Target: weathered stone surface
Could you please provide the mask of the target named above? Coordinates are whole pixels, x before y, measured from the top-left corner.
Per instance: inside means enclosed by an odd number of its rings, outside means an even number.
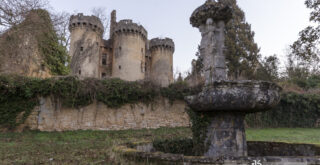
[[[145,65],[146,61],[146,46],[147,42],[145,38],[141,34],[132,32],[123,32],[119,31],[114,34],[114,40],[113,44],[114,50],[112,66],[112,77],[116,77],[125,80],[129,81],[144,80],[146,71]]]
[[[191,108],[196,111],[218,111],[229,112],[233,111],[240,112],[255,112],[267,110],[275,106],[279,103],[280,99],[280,94],[281,88],[274,84],[269,82],[255,81],[222,81],[218,82],[214,82],[211,86],[206,86],[200,94],[193,96],[186,97],[186,101]]]
[[[133,21],[129,19],[124,19],[126,20],[122,20],[117,23],[114,30],[114,33],[122,33],[120,32],[129,33],[133,33],[142,35],[143,38],[146,39],[148,34],[146,30],[142,25],[138,25],[138,24],[133,22]]]
[[[206,3],[195,10],[190,19],[192,26],[199,28],[202,36],[200,47],[200,55],[203,59],[205,86],[202,91],[197,95],[184,98],[193,111],[205,112],[201,114],[209,117],[210,123],[207,127],[206,137],[203,142],[194,142],[204,144],[205,156],[212,158],[217,158],[226,156],[237,157],[247,156],[247,149],[244,125],[244,118],[246,113],[262,111],[270,109],[279,103],[280,99],[280,90],[282,89],[275,84],[269,82],[253,81],[227,81],[227,70],[225,57],[224,53],[225,49],[224,45],[225,39],[225,25],[232,17],[232,10],[230,6],[223,4],[223,1],[207,0]]]
[[[237,157],[227,156],[217,157],[189,156],[185,156],[181,154],[173,154],[163,153],[158,151],[154,152],[154,149],[151,144],[139,144],[131,148],[132,144],[130,147],[124,146],[115,147],[115,151],[120,153],[133,162],[140,162],[151,163],[156,165],[173,164],[196,165],[223,165],[221,164],[230,165],[247,165],[260,163],[263,165],[304,165],[311,164],[313,165],[320,164],[320,157],[316,156],[309,155],[308,157],[300,157],[299,155],[283,156],[259,156]],[[257,142],[253,143],[249,142],[248,145],[252,147],[257,144],[257,148],[265,142]],[[287,148],[283,149],[287,151]]]
[[[207,0],[205,4],[197,8],[193,13],[190,19],[190,21],[193,27],[199,27],[204,24],[206,24],[207,19],[211,18],[212,19],[215,21],[221,21],[228,22],[232,17],[232,8],[229,6],[223,4],[223,3],[212,1],[214,0]]]
[[[244,118],[245,114],[237,113],[212,113],[208,114],[211,120],[211,122],[207,129],[207,134],[204,147],[208,149],[204,156],[210,157],[231,156],[237,156],[235,157],[243,156],[247,156],[247,151],[246,138],[244,124]]]
[[[37,11],[34,11],[29,13],[25,20],[20,24],[0,35],[0,74],[14,74],[32,77],[47,78],[52,76],[50,69],[46,64],[45,55],[42,54],[40,46],[40,39],[46,39],[42,37],[47,33],[48,33],[52,25],[47,22]]]
[[[158,47],[170,49],[173,51],[175,50],[175,45],[172,39],[168,38],[160,39],[162,38],[154,38],[150,40],[149,47],[150,50],[158,48]]]
[[[200,33],[201,31],[202,38],[200,46],[200,54],[203,58],[204,76],[205,80],[205,84],[208,85],[216,81],[226,80],[227,79],[226,62],[225,63],[224,48],[225,35],[224,33],[225,25],[224,21],[214,22],[210,17],[205,24],[204,24],[199,27]]]
[[[175,47],[173,40],[168,38],[163,39],[157,38],[153,38],[149,43],[149,48],[151,57],[150,68],[150,80],[155,84],[160,86],[165,87],[169,86],[169,84],[173,83],[173,55]]]
[[[100,76],[99,65],[100,59],[100,45],[102,42],[102,36],[104,28],[99,18],[92,16],[85,16],[81,13],[76,15],[71,16],[70,21],[69,28],[71,36],[70,47],[69,55],[72,57],[70,65],[72,74],[81,77],[90,77],[99,78]]]
[[[80,13],[76,15],[72,15],[70,18],[69,25],[69,30],[71,31],[75,29],[76,28],[82,28],[86,29],[88,28],[92,30],[93,31],[95,31],[102,35],[103,31],[104,33],[104,28],[102,23],[100,19],[98,17],[94,16],[86,16],[82,14],[84,13]]]
[[[172,104],[166,99],[162,98],[148,105],[141,103],[133,105],[128,104],[118,108],[108,108],[105,104],[97,102],[83,108],[78,109],[74,108],[63,108],[60,103],[52,98],[42,98],[40,102],[40,106],[36,107],[25,123],[18,129],[22,130],[26,127],[32,130],[49,131],[59,131],[82,130],[115,130],[138,129],[143,129],[148,128],[150,129],[164,127],[186,127],[190,125],[188,116],[185,110],[185,103],[180,101],[176,101]]]

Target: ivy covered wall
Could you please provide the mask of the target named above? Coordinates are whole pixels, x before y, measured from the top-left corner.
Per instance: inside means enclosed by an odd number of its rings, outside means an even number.
[[[31,112],[39,103],[39,97],[45,97],[52,96],[58,99],[62,102],[62,106],[66,107],[75,108],[83,107],[91,104],[95,100],[103,103],[111,108],[117,108],[126,104],[145,103],[150,103],[159,96],[167,98],[171,101],[178,100],[182,100],[185,95],[190,95],[198,92],[200,88],[188,88],[186,84],[182,82],[173,84],[166,88],[161,88],[153,85],[149,82],[145,81],[137,82],[129,82],[118,79],[102,79],[104,80],[89,78],[80,81],[77,77],[68,76],[44,79],[33,78],[29,78],[21,76],[11,75],[0,75],[0,126],[6,127],[12,129],[24,122]]]
[[[167,88],[163,88],[157,87],[146,81],[136,82],[129,82],[118,79],[107,79],[101,80],[92,78],[88,79],[80,80],[76,77],[69,76],[45,79],[31,78],[13,75],[0,75],[0,125],[9,128],[14,128],[25,121],[31,112],[39,103],[39,98],[42,97],[52,96],[58,99],[62,102],[62,106],[73,108],[83,107],[91,104],[95,100],[103,103],[109,107],[114,108],[120,107],[126,104],[145,103],[150,103],[159,96],[167,98],[172,102],[175,100],[183,100],[184,96],[190,95],[198,93],[201,89],[200,87],[190,88],[183,82],[179,82],[171,85]],[[246,122],[249,127],[314,127],[320,118],[320,95],[316,94],[283,93],[281,101],[277,107],[270,111],[254,114],[247,115]],[[194,118],[198,115],[189,112],[190,120],[202,121],[199,123],[206,123],[204,118]]]
[[[315,127],[317,124],[317,122],[320,118],[320,94],[300,94],[289,92],[291,93],[283,93],[282,96],[281,101],[277,107],[270,111],[247,115],[246,122],[249,127]]]

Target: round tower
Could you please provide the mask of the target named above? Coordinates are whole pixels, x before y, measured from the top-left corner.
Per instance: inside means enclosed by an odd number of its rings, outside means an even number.
[[[162,39],[158,38],[157,38],[150,40],[149,48],[151,55],[151,81],[158,85],[163,86],[161,87],[166,87],[171,83],[173,82],[173,55],[175,47],[173,40],[169,38]]]
[[[69,26],[69,30],[71,34],[70,49],[69,53],[72,59],[70,64],[71,68],[72,75],[77,75],[80,77],[92,77],[99,78],[99,58],[100,46],[102,42],[102,37],[104,28],[99,18],[95,16],[85,16],[81,13],[76,15],[71,16]]]
[[[145,77],[145,71],[146,73],[145,66],[146,47],[147,41],[147,32],[143,26],[137,24],[132,22],[132,20],[120,20],[115,26],[113,31],[114,47],[114,54],[112,72],[112,76],[115,77],[120,78],[124,80],[130,81],[143,80]]]

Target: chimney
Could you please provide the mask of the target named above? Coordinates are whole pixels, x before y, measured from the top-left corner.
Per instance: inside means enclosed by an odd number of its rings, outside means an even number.
[[[116,24],[117,24],[116,19],[117,19],[116,16],[116,10],[113,10],[111,13],[110,29],[110,34],[109,34],[111,39],[112,37],[113,39],[113,34]]]

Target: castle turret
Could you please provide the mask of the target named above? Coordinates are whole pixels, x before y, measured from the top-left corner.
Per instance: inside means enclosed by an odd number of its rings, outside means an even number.
[[[104,28],[99,18],[94,16],[84,16],[81,12],[80,14],[71,16],[70,20],[69,29],[71,34],[70,51],[69,53],[72,59],[71,62],[71,68],[72,74],[77,75],[81,77],[93,77],[98,78],[100,77],[99,68],[97,64],[99,63],[100,45],[102,44],[102,37]]]
[[[173,55],[175,47],[174,43],[172,39],[168,38],[163,39],[155,38],[150,41],[149,48],[151,55],[151,81],[156,84],[161,86],[164,87],[168,86],[169,84],[173,82]]]
[[[137,24],[132,22],[132,20],[121,20],[115,25],[113,32],[113,46],[114,56],[113,61],[112,76],[120,78],[124,80],[130,81],[143,80],[145,77],[145,60],[146,52],[147,36],[147,32],[143,26]]]

